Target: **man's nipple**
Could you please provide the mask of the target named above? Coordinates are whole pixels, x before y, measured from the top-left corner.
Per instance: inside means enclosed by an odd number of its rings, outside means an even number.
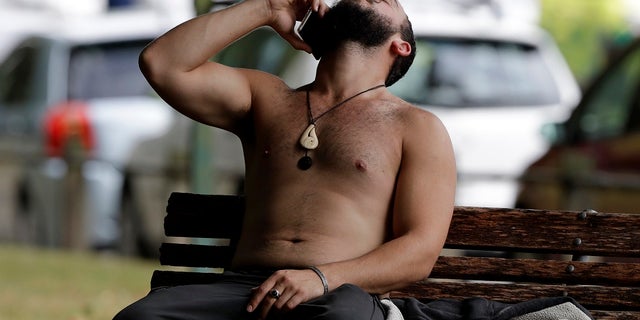
[[[367,165],[365,161],[360,159],[359,159],[355,161],[355,167],[356,167],[358,171],[365,172],[367,171]]]

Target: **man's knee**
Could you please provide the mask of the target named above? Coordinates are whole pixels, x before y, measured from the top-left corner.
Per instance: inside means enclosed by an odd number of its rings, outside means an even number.
[[[114,316],[113,320],[131,320],[150,319],[154,319],[148,314],[148,310],[145,310],[139,307],[135,303],[122,310]]]
[[[161,319],[162,317],[155,313],[158,309],[156,305],[147,301],[147,298],[143,298],[126,307],[116,314],[113,320],[148,320]]]

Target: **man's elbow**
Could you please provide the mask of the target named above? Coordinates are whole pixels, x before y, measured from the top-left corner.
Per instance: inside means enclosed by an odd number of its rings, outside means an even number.
[[[415,262],[413,277],[410,281],[414,282],[423,280],[427,278],[430,274],[436,262],[439,257],[440,251],[430,250],[426,250]]]
[[[423,281],[423,280],[427,279],[431,272],[433,265],[431,264],[417,264],[410,269],[404,276],[402,280],[397,282],[398,287],[401,288],[409,286],[417,282]]]
[[[424,280],[429,276],[433,267],[433,264],[427,264],[429,265],[424,265],[420,268],[415,271],[412,276],[411,279],[408,279],[410,283],[411,283]]]
[[[138,63],[140,71],[151,85],[151,86],[155,88],[160,85],[160,81],[163,77],[161,75],[162,70],[158,61],[157,57],[155,57],[152,49],[148,45],[139,55]]]

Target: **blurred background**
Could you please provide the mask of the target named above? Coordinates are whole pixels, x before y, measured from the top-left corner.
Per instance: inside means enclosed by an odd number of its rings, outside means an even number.
[[[214,3],[208,0],[0,0],[0,262],[0,319],[108,319],[121,308],[146,293],[162,236],[162,221],[167,198],[172,191],[241,194],[244,170],[239,142],[232,134],[194,123],[161,101],[142,77],[137,66],[137,55],[149,41],[190,17],[227,6],[234,1]],[[402,2],[411,19],[417,39],[418,56],[406,77],[390,88],[398,96],[439,116],[449,130],[457,156],[459,177],[456,205],[640,212],[640,0],[406,0]],[[267,28],[254,31],[213,58],[229,65],[255,68],[277,74],[293,87],[311,82],[317,62],[309,55],[294,50]]]

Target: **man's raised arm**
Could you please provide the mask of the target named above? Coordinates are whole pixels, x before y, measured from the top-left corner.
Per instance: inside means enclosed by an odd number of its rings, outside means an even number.
[[[321,7],[320,0],[247,0],[222,10],[202,15],[177,26],[148,45],[140,56],[140,67],[147,80],[163,99],[180,112],[198,121],[233,131],[237,123],[249,110],[252,99],[252,82],[254,77],[259,77],[258,72],[231,68],[208,60],[229,44],[255,29],[262,26],[271,26],[295,48],[308,50],[307,45],[296,36],[293,30],[296,21],[309,6]]]

